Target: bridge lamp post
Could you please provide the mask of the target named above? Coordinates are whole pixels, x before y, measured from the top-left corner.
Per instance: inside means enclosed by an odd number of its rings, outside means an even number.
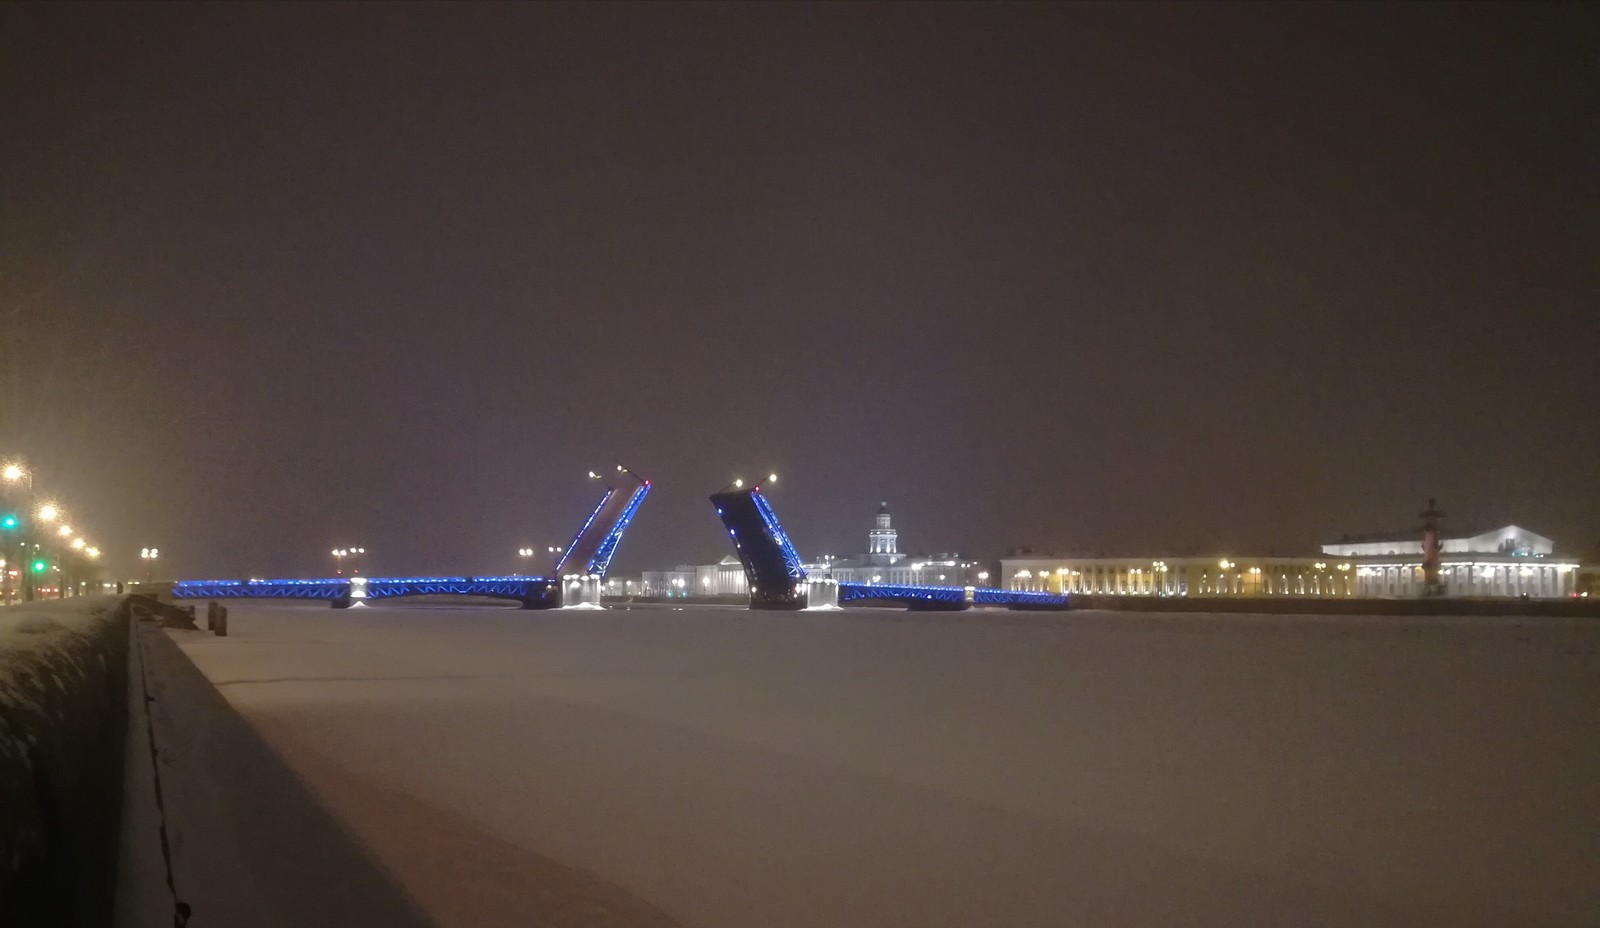
[[[152,570],[153,563],[159,556],[159,549],[152,547],[141,548],[140,556],[145,564],[145,569],[146,583],[151,582]]]
[[[526,566],[528,562],[535,554],[535,549],[531,547],[520,547],[517,552],[519,558],[521,558],[524,566],[522,575],[526,575]]]
[[[366,549],[362,547],[349,547],[347,548],[335,548],[330,553],[334,557],[336,566],[336,576],[343,576],[343,564],[346,558],[351,559],[351,570],[353,574],[360,574],[360,564],[358,558],[366,553]]]

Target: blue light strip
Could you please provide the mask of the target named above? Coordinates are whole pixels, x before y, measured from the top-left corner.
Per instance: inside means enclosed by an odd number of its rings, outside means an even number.
[[[369,600],[418,595],[471,595],[520,600],[549,585],[549,581],[537,578],[411,578],[391,580],[368,580],[365,585],[365,598]]]
[[[844,581],[838,584],[840,602],[871,600],[951,602],[966,602],[968,590],[963,587],[883,584],[874,584]],[[1067,607],[1071,601],[1067,595],[1036,591],[1016,591],[987,588],[976,588],[971,591],[971,602],[976,605],[1018,605]]]
[[[768,533],[779,547],[784,557],[786,571],[791,580],[802,581],[807,578],[799,555],[779,522],[772,508],[758,489],[751,489],[750,495],[766,527]]]
[[[194,598],[220,599],[225,598],[289,598],[334,600],[346,597],[350,590],[350,581],[339,579],[325,580],[252,580],[182,581],[173,585],[172,595],[175,599]]]
[[[962,587],[880,584],[872,584],[853,582],[839,582],[839,602],[873,599],[883,599],[903,601],[966,602],[966,589]]]
[[[449,594],[486,596],[519,600],[535,595],[550,587],[551,581],[541,577],[412,577],[408,578],[364,578],[360,590],[354,592],[357,599],[380,599],[400,596]],[[174,584],[172,596],[179,599],[242,599],[247,598],[341,600],[352,596],[352,581],[345,579],[303,580],[298,579],[276,580],[219,580],[181,581]]]
[[[1068,595],[1036,591],[1021,591],[980,588],[974,590],[973,602],[977,604],[998,605],[1038,605],[1067,606],[1070,601]]]
[[[562,569],[579,541],[584,537],[594,520],[614,493],[616,489],[608,488],[591,514],[562,554],[556,565],[554,572],[557,576],[561,576]]]
[[[598,548],[596,554],[587,565],[587,572],[603,577],[607,572],[624,533],[635,513],[651,488],[650,481],[645,481],[633,494],[616,523]]]

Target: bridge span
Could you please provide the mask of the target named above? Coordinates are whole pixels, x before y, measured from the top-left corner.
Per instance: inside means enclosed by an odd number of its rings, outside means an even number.
[[[191,580],[175,582],[171,595],[177,599],[299,599],[328,601],[334,608],[346,608],[358,602],[427,595],[474,596],[516,601],[525,609],[542,609],[581,604],[598,605],[601,585],[627,528],[651,489],[651,482],[619,464],[607,483],[599,501],[565,549],[551,577],[500,576],[300,579],[276,580]]]
[[[528,609],[599,604],[601,585],[625,533],[650,490],[652,483],[618,464],[600,498],[563,553],[550,577],[493,576],[290,579],[271,580],[237,579],[178,581],[171,592],[176,599],[301,599],[326,601],[338,609],[360,602],[429,595],[479,596],[513,601]],[[1014,609],[1067,609],[1071,603],[1066,595],[972,587],[918,586],[834,581],[809,577],[799,554],[759,487],[714,493],[710,498],[731,539],[746,574],[752,609],[788,609],[817,608],[847,603],[894,603],[918,610],[961,610],[980,604]]]

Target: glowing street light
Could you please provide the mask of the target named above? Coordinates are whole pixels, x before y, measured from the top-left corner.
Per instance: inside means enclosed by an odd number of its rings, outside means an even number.
[[[770,473],[767,479],[767,484],[775,484],[778,480],[778,475],[775,473]]]
[[[146,583],[150,582],[151,578],[153,562],[159,557],[159,549],[154,547],[141,548],[140,557],[145,563]]]
[[[71,543],[71,547],[75,550],[82,550],[85,548],[86,544],[85,540],[81,537],[76,537]]]
[[[343,576],[343,561],[347,558],[355,558],[366,553],[365,547],[334,548],[330,553],[334,557],[336,564],[336,576]],[[359,570],[359,565],[354,565],[353,569]]]
[[[85,548],[85,554],[91,559],[99,559],[101,552],[96,546],[89,546]]]
[[[27,476],[31,488],[31,474],[20,464],[13,462],[9,462],[4,465],[0,472],[0,476],[7,482],[15,483]]]
[[[63,538],[71,537],[74,533],[72,528],[67,525],[61,525],[58,530],[58,535]]]
[[[37,516],[41,522],[52,522],[59,516],[59,509],[54,504],[48,503],[44,503],[37,511]]]
[[[742,489],[744,483],[742,478],[736,478],[733,482],[734,488]]]

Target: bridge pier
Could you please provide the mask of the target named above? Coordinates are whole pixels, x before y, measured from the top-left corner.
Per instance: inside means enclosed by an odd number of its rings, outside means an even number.
[[[839,588],[837,580],[827,579],[809,579],[803,584],[805,604],[804,608],[816,610],[841,608],[839,604]]]
[[[601,604],[601,578],[598,574],[578,575],[565,576],[562,581],[562,607],[600,608]]]

